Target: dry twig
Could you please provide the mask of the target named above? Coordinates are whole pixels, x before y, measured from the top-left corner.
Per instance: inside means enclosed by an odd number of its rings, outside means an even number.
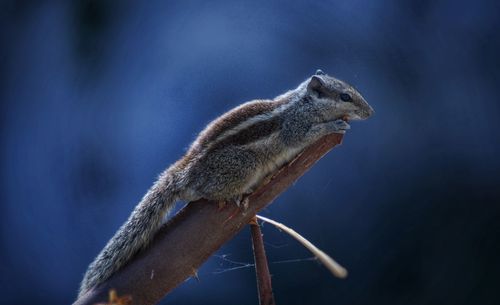
[[[331,271],[334,276],[341,278],[345,278],[347,275],[347,270],[339,264],[332,258],[302,236],[298,233],[292,229],[280,223],[265,217],[258,215],[257,214],[257,218],[263,221],[271,224],[288,234],[298,241],[305,247],[314,254],[317,259],[330,271]]]
[[[256,217],[254,217],[250,223],[251,232],[256,274],[257,281],[257,285],[259,296],[259,305],[274,305],[275,303],[272,290],[271,277],[268,266],[267,259],[264,247],[263,239],[261,230]]]

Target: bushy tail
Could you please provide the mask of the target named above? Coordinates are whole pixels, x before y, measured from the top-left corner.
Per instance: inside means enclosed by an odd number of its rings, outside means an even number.
[[[103,282],[130,260],[131,257],[144,247],[148,245],[157,230],[160,226],[165,215],[170,211],[178,197],[178,192],[172,176],[167,172],[158,180],[146,194],[127,220],[90,265],[81,284],[79,292],[79,298],[91,288]]]

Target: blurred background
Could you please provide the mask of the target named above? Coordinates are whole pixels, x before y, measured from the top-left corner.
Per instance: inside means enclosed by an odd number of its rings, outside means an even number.
[[[342,143],[261,214],[293,227],[349,269],[347,280],[334,279],[322,266],[308,259],[311,255],[291,239],[268,225],[263,227],[277,304],[499,304],[500,242],[500,166],[499,155],[500,5],[498,1],[366,1],[123,1],[84,0],[78,1],[1,1],[0,95],[1,99],[0,280],[2,304],[71,304],[87,266],[126,218],[159,173],[182,155],[199,130],[220,114],[247,100],[273,97],[297,85],[319,68],[356,86],[377,112],[367,121],[354,123]],[[200,281],[189,280],[169,295],[161,304],[258,304],[253,267],[236,268],[254,262],[247,228],[202,266],[199,272]]]

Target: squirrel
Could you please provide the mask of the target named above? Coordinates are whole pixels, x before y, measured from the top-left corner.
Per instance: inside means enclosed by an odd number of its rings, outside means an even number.
[[[91,288],[100,284],[128,262],[132,256],[147,246],[176,201],[195,201],[202,198],[221,202],[234,201],[239,205],[243,195],[248,194],[267,176],[295,157],[305,148],[327,134],[334,133],[343,133],[351,127],[345,120],[362,120],[371,116],[374,111],[357,90],[347,83],[326,74],[318,69],[315,74],[308,78],[297,87],[271,100],[256,100],[245,103],[222,115],[209,124],[199,135],[182,158],[166,169],[137,205],[127,220],[90,265],[81,284],[79,296],[83,295]]]

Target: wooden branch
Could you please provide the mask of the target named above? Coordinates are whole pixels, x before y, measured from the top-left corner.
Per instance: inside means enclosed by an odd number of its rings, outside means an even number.
[[[332,134],[324,137],[306,149],[295,159],[281,169],[248,197],[249,207],[243,211],[233,204],[228,204],[224,209],[219,209],[217,203],[204,200],[189,203],[161,228],[148,248],[137,255],[125,266],[102,284],[90,290],[73,304],[76,305],[90,305],[106,301],[110,290],[115,289],[119,295],[131,295],[134,304],[146,305],[158,303],[166,294],[184,281],[190,276],[196,276],[198,267],[226,242],[235,236],[257,213],[268,205],[280,194],[290,186],[334,146],[341,143],[343,136],[339,134]]]
[[[251,232],[254,257],[258,291],[259,297],[259,305],[275,305],[275,302],[272,290],[271,277],[267,261],[261,229],[255,216],[250,223]]]

